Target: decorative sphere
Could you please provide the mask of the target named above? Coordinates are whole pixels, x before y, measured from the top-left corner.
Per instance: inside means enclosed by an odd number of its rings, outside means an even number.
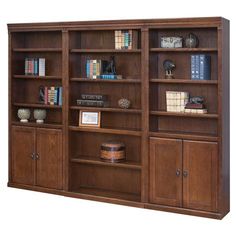
[[[22,108],[18,109],[18,110],[17,114],[19,119],[20,119],[20,122],[28,122],[28,120],[30,117],[30,109]]]
[[[44,119],[46,118],[46,110],[44,109],[35,109],[34,112],[34,118],[35,118],[37,123],[44,123]]]
[[[185,40],[185,44],[187,48],[194,48],[198,47],[199,42],[198,38],[195,34],[191,33],[189,35]]]
[[[130,100],[129,100],[125,98],[122,98],[118,100],[118,104],[120,108],[126,109],[130,108],[131,104]]]

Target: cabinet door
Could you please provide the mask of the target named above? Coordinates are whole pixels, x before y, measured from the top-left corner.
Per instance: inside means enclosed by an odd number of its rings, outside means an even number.
[[[26,127],[12,127],[11,154],[12,154],[11,163],[11,181],[17,183],[29,185],[34,185],[35,175],[35,161],[33,161],[32,156],[32,155],[35,151],[35,129]]]
[[[62,134],[61,130],[47,129],[37,129],[37,152],[38,156],[37,163],[36,185],[43,187],[57,189],[62,189]]]
[[[217,149],[218,146],[217,143],[209,142],[188,141],[184,141],[184,160],[183,169],[184,173],[183,182],[183,203],[184,207],[189,208],[210,211],[217,211],[217,165],[218,160]]]
[[[151,138],[150,141],[150,202],[158,204],[168,205],[173,206],[181,206],[182,204],[182,150],[182,140],[171,139]]]

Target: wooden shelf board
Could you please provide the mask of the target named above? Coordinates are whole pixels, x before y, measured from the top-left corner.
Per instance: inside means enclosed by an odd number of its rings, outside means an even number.
[[[12,121],[11,124],[14,125],[20,126],[33,127],[48,128],[61,129],[62,127],[62,125],[60,124],[54,124],[50,123],[52,124],[47,123],[39,124],[35,122],[30,121],[26,123],[25,123],[18,121]]]
[[[72,192],[82,193],[83,194],[95,196],[98,196],[110,198],[119,199],[131,201],[140,202],[141,200],[141,196],[137,194],[127,193],[120,192],[116,191],[106,190],[90,187],[80,187],[80,188],[73,191]]]
[[[13,50],[12,48],[13,52],[62,52],[62,48],[13,48]]]
[[[141,80],[137,79],[120,79],[115,80],[101,79],[96,79],[80,78],[70,78],[70,81],[77,82],[84,82],[99,83],[141,83]]]
[[[120,49],[122,50],[114,49],[71,49],[70,52],[73,53],[140,53],[141,51],[141,49]]]
[[[43,76],[27,75],[14,75],[13,78],[18,79],[33,79],[48,80],[61,80],[63,79],[59,76]]]
[[[153,52],[217,52],[217,48],[150,48],[150,51]]]
[[[108,112],[127,113],[136,113],[141,114],[142,112],[142,110],[140,109],[127,109],[115,108],[99,107],[93,107],[77,106],[70,106],[70,109],[75,110],[86,110],[101,111]]]
[[[141,136],[141,131],[131,130],[119,129],[103,128],[98,128],[86,127],[70,126],[69,125],[69,130],[73,131],[86,132],[90,132],[105,133],[116,134],[123,135],[140,136]]]
[[[95,165],[99,165],[113,167],[118,167],[131,169],[135,169],[140,170],[141,168],[141,162],[140,164],[138,163],[125,160],[123,161],[114,163],[110,162],[103,161],[100,157],[83,156],[79,156],[79,157],[71,159],[71,162],[87,164]]]
[[[175,84],[173,83],[188,84],[218,84],[218,80],[198,80],[182,79],[157,79],[153,78],[149,80],[151,81],[149,82],[156,83],[171,83]]]
[[[217,119],[218,117],[218,115],[216,114],[202,114],[188,113],[178,112],[174,112],[158,111],[150,111],[151,116],[152,115],[163,116],[171,116],[184,117],[201,118],[210,118]]]
[[[178,138],[183,139],[196,140],[213,141],[218,141],[218,137],[215,135],[202,133],[190,132],[186,132],[168,131],[159,131],[155,132],[149,132],[149,136],[157,137],[170,138]]]
[[[62,106],[56,105],[47,105],[43,104],[29,103],[13,103],[14,106],[23,107],[33,107],[38,108],[53,109],[62,109]]]

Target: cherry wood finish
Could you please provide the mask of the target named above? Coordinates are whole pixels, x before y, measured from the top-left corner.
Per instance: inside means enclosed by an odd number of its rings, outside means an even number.
[[[169,139],[151,138],[150,141],[150,202],[153,203],[164,205],[176,206],[181,207],[182,205],[182,140]]]
[[[130,20],[55,23],[9,24],[9,155],[9,186],[75,197],[140,207],[221,219],[229,212],[229,21],[219,17],[205,18]],[[75,105],[77,100],[82,93],[100,93],[107,94],[110,102],[109,107],[93,109],[102,113],[101,129],[78,127],[79,111],[86,108]],[[181,114],[166,112],[165,92],[169,90],[187,91],[193,96],[201,96],[205,98],[208,114]],[[108,59],[114,54],[118,73],[123,76],[123,80],[90,80],[86,78],[85,63],[87,59]],[[197,53],[207,53],[212,57],[211,81],[194,81],[190,79],[190,56]],[[110,140],[123,141],[126,146],[126,161],[119,163],[107,163],[100,160],[100,144]],[[198,48],[160,49],[160,37],[165,36],[186,36],[191,32],[197,35],[200,43]],[[43,86],[63,86],[63,106],[54,106],[38,104],[38,87]],[[130,50],[116,50],[114,46],[114,30],[123,30],[132,29],[138,31],[138,48]],[[44,124],[36,124],[32,116],[27,124],[20,123],[17,117],[17,110],[22,107],[35,108],[46,108],[47,116]],[[24,61],[25,57],[46,57],[46,76],[24,76]],[[173,80],[165,79],[162,64],[164,59],[173,59],[177,64]],[[122,96],[131,100],[131,108],[127,110],[120,109],[117,102]],[[40,153],[40,158],[34,161],[25,157],[36,150]],[[176,169],[180,164],[181,176],[176,177]],[[192,173],[186,178],[182,175],[185,169]],[[209,190],[204,192],[205,187]]]
[[[217,182],[218,170],[217,165],[218,161],[218,157],[217,153],[218,147],[217,143],[204,142],[194,141],[183,141],[183,151],[184,149],[183,159],[183,206],[187,208],[209,211],[217,212]]]

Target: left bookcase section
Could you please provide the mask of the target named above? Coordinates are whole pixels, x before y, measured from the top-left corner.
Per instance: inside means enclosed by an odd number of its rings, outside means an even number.
[[[9,58],[11,66],[10,70],[11,102],[11,124],[16,125],[50,128],[62,128],[62,95],[63,91],[62,86],[62,31],[38,31],[36,32],[11,32]],[[22,108],[30,109],[30,117],[26,123],[20,122],[18,115],[18,110]],[[44,123],[37,123],[34,114],[35,109],[46,111],[46,118],[44,119]]]

